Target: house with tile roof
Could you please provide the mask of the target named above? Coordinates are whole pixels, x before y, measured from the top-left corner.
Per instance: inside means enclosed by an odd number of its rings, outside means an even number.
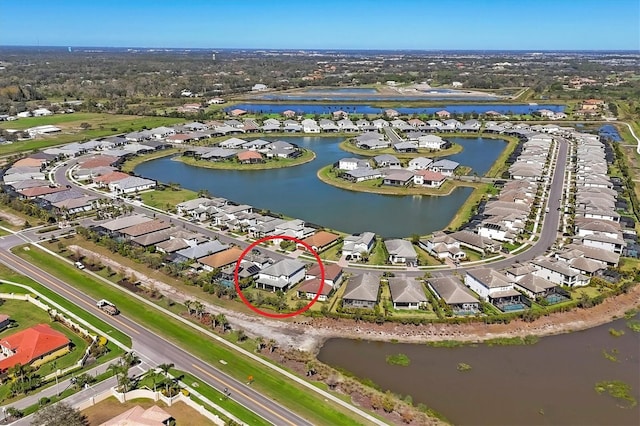
[[[388,283],[391,295],[391,299],[394,309],[410,309],[415,310],[427,306],[427,299],[421,282],[409,277],[394,277],[388,279]]]
[[[0,340],[0,351],[2,354],[0,361],[0,372],[5,372],[10,368],[17,364],[38,366],[44,363],[59,357],[69,352],[71,341],[64,334],[53,329],[47,324],[39,324],[6,337]]]
[[[456,314],[466,314],[479,312],[480,305],[479,301],[471,291],[452,276],[447,276],[438,278],[429,278],[427,281],[427,286],[438,300],[443,300],[452,310]]]
[[[365,273],[351,278],[346,285],[345,291],[342,299],[343,307],[360,308],[373,309],[378,301],[380,285],[380,279],[379,275],[371,273]]]
[[[323,251],[327,249],[336,243],[340,240],[340,236],[336,234],[325,231],[317,231],[316,233],[306,238],[302,241],[311,247],[315,251],[318,253]],[[305,246],[299,243],[297,249],[307,250]]]

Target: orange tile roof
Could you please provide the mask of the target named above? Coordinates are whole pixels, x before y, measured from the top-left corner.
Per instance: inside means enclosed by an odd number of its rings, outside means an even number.
[[[253,151],[244,151],[237,154],[237,156],[239,161],[244,161],[254,159],[258,159],[262,160],[262,156],[260,153]]]
[[[62,348],[70,343],[70,340],[62,333],[52,329],[48,324],[39,324],[32,327],[9,336],[0,341],[0,345],[15,354],[0,360],[0,371],[3,371],[14,366],[19,363],[23,365],[29,364],[34,360]]]
[[[116,162],[120,158],[106,155],[101,155],[99,156],[94,156],[87,159],[81,162],[81,166],[85,169],[89,169],[98,167],[109,166]]]
[[[414,172],[418,175],[422,175],[424,180],[435,181],[441,181],[445,179],[445,176],[441,173],[429,170],[419,170]]]
[[[199,262],[205,265],[209,266],[213,268],[221,268],[227,265],[237,262],[240,257],[242,253],[242,250],[236,247],[232,247],[227,250],[210,255],[200,259]]]
[[[339,276],[343,272],[341,267],[336,264],[330,263],[324,263],[325,280],[335,281]],[[320,278],[321,274],[320,267],[316,264],[309,269],[306,274],[310,276],[314,276],[315,277]]]
[[[68,188],[60,187],[38,186],[40,187],[35,187],[23,189],[20,193],[27,197],[36,197],[51,194],[58,192],[67,190]],[[45,184],[45,181],[42,182]]]
[[[320,288],[320,279],[311,279],[303,282],[299,287],[297,291],[299,292],[317,294]],[[326,296],[332,291],[333,287],[329,284],[325,283],[322,288],[321,294]]]
[[[94,182],[99,182],[107,184],[113,182],[124,179],[132,176],[129,175],[129,174],[118,171],[115,171],[110,173],[94,178]]]
[[[39,167],[46,161],[42,159],[37,159],[28,157],[19,160],[14,163],[12,167]]]
[[[317,247],[318,248],[323,247],[332,243],[338,239],[340,235],[338,235],[324,231],[318,231],[313,235],[304,239],[303,242],[304,242],[313,247]]]

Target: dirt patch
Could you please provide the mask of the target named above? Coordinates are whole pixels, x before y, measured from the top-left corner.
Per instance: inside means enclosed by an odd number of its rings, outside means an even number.
[[[215,424],[181,401],[176,403],[169,407],[161,402],[155,403],[151,400],[138,399],[134,402],[130,402],[120,403],[115,397],[111,397],[81,412],[87,417],[89,425],[99,425],[116,416],[136,406],[146,409],[156,404],[176,419],[176,424],[187,426],[211,425]]]
[[[0,210],[0,219],[4,220],[13,226],[20,227],[24,225],[25,221],[21,218],[11,213],[4,211]]]

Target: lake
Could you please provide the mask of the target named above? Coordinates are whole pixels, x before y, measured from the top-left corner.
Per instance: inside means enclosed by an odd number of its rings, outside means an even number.
[[[482,345],[453,348],[437,348],[415,344],[402,344],[336,339],[327,341],[318,355],[319,361],[347,370],[360,377],[370,379],[385,389],[403,395],[411,394],[414,404],[423,403],[444,415],[454,425],[640,425],[640,412],[637,408],[619,408],[615,399],[606,394],[598,395],[594,389],[596,383],[605,380],[620,380],[632,386],[632,395],[640,400],[640,335],[625,327],[626,320],[619,320],[606,325],[574,333],[543,338],[537,344],[526,346],[492,346]],[[386,356],[399,353],[406,354],[410,359],[409,367],[393,366],[386,363]],[[604,358],[603,350],[610,352],[617,349],[617,363]],[[622,337],[613,337],[608,330],[612,328],[626,331]],[[463,373],[457,370],[458,363],[468,363],[472,369]]]
[[[328,114],[340,110],[353,114],[364,114],[381,115],[386,108],[360,104],[310,104],[288,103],[269,104],[253,103],[241,103],[227,108],[224,110],[241,109],[253,113],[268,114],[277,113],[279,114],[287,110],[292,110],[299,114]],[[443,109],[454,114],[474,113],[479,114],[494,111],[505,115],[520,114],[529,114],[537,110],[548,109],[558,113],[565,109],[565,105],[545,104],[536,105],[522,104],[484,104],[472,105],[468,104],[446,105],[435,107],[402,107],[392,108],[402,114],[432,114]]]
[[[143,163],[136,167],[135,174],[166,182],[177,182],[183,187],[197,191],[203,189],[209,190],[212,194],[262,209],[266,209],[326,227],[349,233],[372,231],[384,237],[405,237],[415,234],[423,235],[446,227],[451,219],[472,192],[472,188],[465,187],[457,188],[448,196],[392,196],[348,191],[325,184],[316,177],[317,171],[326,165],[335,163],[341,158],[355,156],[340,149],[338,145],[344,139],[337,137],[295,137],[283,139],[316,152],[316,158],[311,162],[298,166],[280,169],[248,171],[206,169],[188,165],[170,158],[162,158]],[[479,138],[447,138],[463,146],[463,152],[447,157],[471,168],[481,176],[491,167],[506,145],[504,140]]]

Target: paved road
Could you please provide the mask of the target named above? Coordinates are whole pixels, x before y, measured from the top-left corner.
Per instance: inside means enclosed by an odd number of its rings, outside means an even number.
[[[389,139],[391,145],[402,142],[403,140],[392,127],[388,126],[382,127],[385,134]]]
[[[0,244],[0,262],[20,273],[31,278],[61,295],[77,305],[99,317],[107,323],[131,336],[133,343],[133,349],[148,365],[153,367],[166,362],[173,362],[178,369],[186,371],[198,376],[216,389],[221,390],[226,387],[230,390],[233,399],[274,424],[281,425],[310,425],[311,423],[277,403],[264,396],[247,385],[236,380],[178,347],[168,342],[163,338],[143,327],[127,317],[125,311],[120,315],[112,317],[104,313],[95,306],[96,301],[75,288],[7,251],[8,247],[25,242],[17,236],[13,235],[2,238]],[[247,376],[252,375],[259,381],[260,373],[259,371],[247,371]],[[229,364],[233,364],[233,359],[225,360]]]

